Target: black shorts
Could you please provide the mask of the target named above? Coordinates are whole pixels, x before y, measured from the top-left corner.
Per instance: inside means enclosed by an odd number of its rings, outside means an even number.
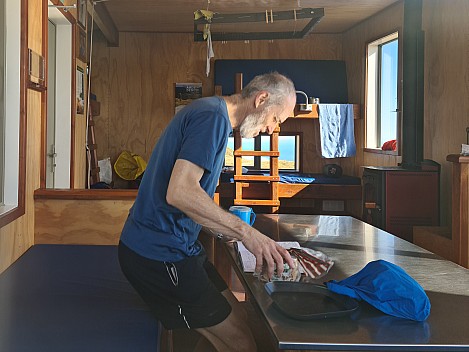
[[[166,329],[176,329],[183,328],[190,329],[207,327],[215,325],[226,319],[231,311],[231,306],[221,292],[227,289],[227,285],[204,254],[197,255],[174,263],[157,261],[140,256],[120,242],[118,250],[119,260],[122,271],[130,283],[148,305],[153,313]]]

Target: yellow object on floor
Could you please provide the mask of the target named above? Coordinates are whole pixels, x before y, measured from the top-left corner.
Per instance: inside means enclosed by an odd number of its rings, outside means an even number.
[[[131,181],[137,179],[145,171],[147,164],[145,160],[140,156],[134,153],[127,151],[123,151],[119,156],[114,164],[114,169],[117,175],[123,179]]]

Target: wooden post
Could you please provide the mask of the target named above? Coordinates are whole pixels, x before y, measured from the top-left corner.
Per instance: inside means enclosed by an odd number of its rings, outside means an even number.
[[[280,127],[277,127],[274,131],[270,137],[270,150],[273,151],[278,152],[279,144],[278,138],[279,136]],[[270,176],[279,176],[278,157],[270,156]],[[278,188],[278,181],[271,181],[271,199],[274,201],[279,201]],[[271,210],[272,214],[278,212],[279,206],[272,206]]]
[[[469,268],[469,189],[469,157],[457,155],[448,155],[446,159],[453,163],[452,172],[452,230],[453,252],[454,261],[462,266]]]

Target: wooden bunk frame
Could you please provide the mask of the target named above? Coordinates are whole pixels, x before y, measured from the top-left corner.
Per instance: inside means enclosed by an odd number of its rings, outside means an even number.
[[[271,151],[242,151],[242,140],[239,131],[234,131],[234,183],[219,183],[214,198],[218,204],[224,206],[233,205],[262,206],[266,208],[267,212],[274,213],[278,212],[281,205],[281,199],[294,199],[321,201],[325,200],[348,201],[352,200],[361,201],[362,197],[362,185],[314,184],[294,184],[280,183],[278,164],[279,153],[278,148],[278,138],[280,129],[278,126],[270,137]],[[260,175],[242,175],[242,160],[242,156],[270,156],[270,175],[266,176]],[[294,114],[296,118],[318,118],[317,104],[310,113],[299,112],[296,108]],[[242,87],[242,73],[237,73],[235,80],[235,93],[241,92]],[[354,118],[359,117],[359,105],[354,105]],[[303,205],[295,205],[295,208],[312,208],[309,204]],[[215,87],[216,94],[221,95],[221,87]]]

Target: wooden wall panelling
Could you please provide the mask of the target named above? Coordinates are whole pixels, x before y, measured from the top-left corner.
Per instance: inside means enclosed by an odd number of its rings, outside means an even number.
[[[332,34],[316,34],[312,33],[303,39],[295,40],[254,41],[247,43],[241,41],[229,42],[224,44],[220,42],[214,42],[215,59],[296,59],[319,60],[340,60],[342,57],[342,45],[340,35]]]
[[[320,128],[319,119],[301,119],[289,118],[282,126],[282,132],[292,132],[301,131],[302,146],[301,155],[301,172],[308,173],[322,172],[323,167],[324,165],[333,163],[338,164],[343,168],[344,174],[351,175],[361,175],[356,173],[356,166],[357,158],[352,157],[348,158],[336,158],[330,159],[322,158],[321,153]],[[359,155],[360,151],[358,146],[360,142],[359,139],[363,122],[363,118],[354,120],[355,134],[355,138],[357,146],[357,155]]]
[[[98,97],[101,103],[101,114],[96,120],[96,138],[98,145],[98,159],[110,157],[113,164],[121,151],[126,149],[139,154],[147,160],[157,140],[174,114],[174,102],[173,83],[178,82],[203,82],[203,96],[213,95],[213,69],[208,77],[205,76],[206,54],[206,43],[193,43],[193,35],[187,34],[126,33],[120,33],[120,47],[108,48],[102,35],[97,35],[94,39],[96,50],[93,50],[92,91],[101,93]],[[313,35],[302,40],[286,41],[279,40],[272,43],[265,41],[214,43],[215,59],[243,58],[248,59],[315,59],[319,60],[332,59],[342,59],[342,44],[340,35]],[[314,149],[307,148],[303,159],[322,166],[323,162]],[[127,183],[115,178],[116,186],[126,187]],[[306,140],[314,146],[313,136],[306,136]]]
[[[135,200],[73,200],[51,199],[36,199],[36,223],[34,234],[36,244],[46,243],[67,244],[83,244],[114,245],[118,244],[119,238],[130,208]]]
[[[43,41],[41,36],[42,34],[42,1],[28,1],[28,48],[32,49],[35,52],[42,55],[42,47]]]
[[[110,69],[109,64],[109,48],[104,37],[100,31],[94,31],[93,36],[93,48],[94,58],[100,58],[98,59],[93,59],[90,64],[91,68],[91,82],[92,86],[91,93],[95,94],[97,100],[100,104],[100,112],[99,116],[93,116],[95,124],[95,135],[98,146],[98,159],[103,159],[109,156],[109,129],[109,98],[110,94],[109,73]]]
[[[435,161],[441,164],[441,202],[441,226],[451,225],[451,163],[446,161],[446,156],[450,154],[459,153],[461,149],[461,144],[466,143],[466,129],[469,125],[469,25],[467,19],[469,15],[469,2],[465,0],[444,1],[431,0],[423,2],[423,15],[422,26],[425,33],[425,65],[424,112],[425,116],[424,125],[424,157]]]
[[[452,234],[453,260],[457,263],[469,269],[469,202],[468,198],[469,194],[469,158],[455,154],[447,156],[447,161],[452,162]]]
[[[469,3],[464,0],[446,2],[432,0],[423,2],[423,18],[422,25],[425,32],[425,56],[424,157],[435,161],[441,164],[440,199],[441,226],[448,225],[451,221],[451,168],[445,160],[446,155],[459,151],[466,138],[465,129],[469,124],[468,116],[469,108],[469,87],[467,83],[469,55],[469,43],[467,39],[469,24],[465,19],[469,13]],[[360,98],[360,103],[364,104],[364,94],[365,60],[364,56],[365,48],[364,43],[396,29],[402,22],[403,8],[401,1],[354,28],[344,34],[344,58],[347,64],[350,101]],[[393,166],[401,162],[401,157],[364,152],[362,161],[356,164],[368,165]]]
[[[355,166],[355,174],[360,175],[362,174],[361,166],[366,165],[383,166],[396,165],[400,161],[400,157],[363,152],[365,133],[365,89],[366,67],[366,43],[379,38],[380,36],[388,34],[402,26],[403,18],[403,3],[399,2],[349,30],[343,36],[343,57],[346,62],[347,68],[347,77],[349,92],[349,102],[361,104],[362,109],[361,112],[362,119],[359,123],[360,127],[356,129],[357,158]]]
[[[28,105],[27,128],[27,133],[28,137],[27,141],[26,174],[26,213],[24,217],[24,222],[27,230],[18,237],[23,241],[25,249],[29,248],[29,246],[33,244],[34,222],[34,203],[33,196],[34,190],[40,187],[40,176],[41,146],[41,133],[40,135],[42,121],[41,117],[42,109],[42,101],[41,97],[43,93],[31,90],[28,90],[27,99]]]
[[[41,116],[42,112],[41,103],[41,92],[28,90],[26,100],[27,121],[26,140],[26,177],[25,200],[25,214],[21,217],[5,226],[0,229],[0,272],[2,272],[29,248],[33,244],[34,224],[34,209],[33,190],[39,187],[40,180],[39,180],[41,140]],[[42,53],[42,6],[43,4],[41,0],[31,0],[23,2],[27,4],[28,47],[39,53]]]
[[[364,152],[363,166],[395,166],[402,161],[402,156],[398,156],[386,154],[382,154],[370,152]]]
[[[87,117],[87,88],[88,86],[86,74],[86,64],[78,59],[76,61],[76,66],[82,68],[84,73],[84,92],[85,98],[84,105],[85,107],[84,114],[76,114],[76,104],[75,106],[75,110],[72,115],[74,120],[73,128],[74,138],[72,139],[74,143],[73,154],[73,171],[74,175],[73,180],[73,188],[82,189],[87,187],[87,183],[86,166],[87,162],[86,155],[86,129],[87,125],[86,121]],[[75,68],[71,73],[76,75],[77,68]],[[76,98],[76,91],[72,97]]]

